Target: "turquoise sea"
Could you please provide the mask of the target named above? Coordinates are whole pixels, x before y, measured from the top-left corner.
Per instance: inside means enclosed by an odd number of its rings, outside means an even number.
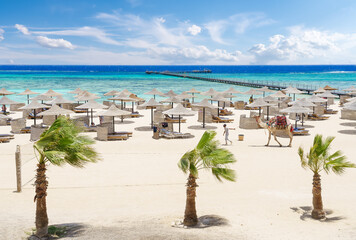
[[[73,95],[66,93],[78,87],[102,96],[105,93],[114,89],[119,91],[125,88],[139,96],[147,99],[152,96],[142,95],[153,88],[156,88],[163,92],[172,90],[179,93],[190,89],[193,87],[201,91],[207,91],[210,87],[218,91],[223,91],[232,86],[225,84],[151,74],[146,74],[145,70],[162,71],[166,70],[173,71],[185,71],[203,69],[211,69],[210,77],[220,78],[241,81],[250,81],[264,83],[274,83],[286,86],[311,87],[316,88],[327,85],[337,88],[341,90],[356,84],[356,66],[351,65],[341,66],[336,65],[326,66],[17,66],[10,65],[6,66],[0,66],[0,88],[4,87],[9,90],[19,93],[28,88],[34,91],[42,93],[50,89],[63,93],[64,97],[72,99]],[[12,99],[18,101],[23,101],[25,96],[10,95]],[[249,88],[242,87],[234,85],[233,87],[242,91],[247,91]],[[240,99],[247,99],[248,96],[241,95]]]

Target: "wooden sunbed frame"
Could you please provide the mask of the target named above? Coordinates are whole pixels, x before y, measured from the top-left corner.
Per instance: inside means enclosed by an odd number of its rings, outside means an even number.
[[[173,132],[166,130],[166,133],[164,133],[160,132],[160,136],[164,138],[170,139],[185,138],[191,138],[195,136],[189,133],[183,133]]]
[[[325,120],[329,119],[329,116],[323,116],[316,114],[309,114],[308,117],[308,119],[313,120]]]
[[[293,131],[293,135],[308,135],[309,134],[309,130],[302,130],[298,131]]]
[[[14,139],[14,135],[12,134],[0,134],[0,138],[5,138]]]
[[[4,137],[0,137],[0,143],[6,143],[11,142],[9,141],[13,138]]]
[[[337,114],[338,111],[336,110],[328,109],[327,111],[325,108],[324,113],[327,114]]]
[[[88,111],[85,109],[74,109],[73,111],[76,113],[85,113]]]
[[[168,115],[165,114],[164,122],[165,120],[165,122],[174,123],[179,123],[179,119],[177,118],[173,118]],[[186,123],[186,119],[182,118],[180,120],[181,123]]]
[[[232,111],[228,111],[227,109],[222,109],[220,110],[219,111],[219,115],[224,116],[228,116],[233,114]]]
[[[129,138],[127,134],[108,134],[107,139],[108,140],[127,140]]]
[[[30,127],[26,127],[21,129],[21,133],[31,133],[31,128]]]
[[[217,116],[213,116],[212,119],[213,117],[213,123],[230,123],[234,121],[234,119],[223,119]]]

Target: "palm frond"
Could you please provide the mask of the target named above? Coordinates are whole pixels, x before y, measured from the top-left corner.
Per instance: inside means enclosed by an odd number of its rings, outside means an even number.
[[[230,181],[235,181],[236,177],[235,171],[231,169],[227,168],[212,167],[212,173],[220,182],[223,179]]]

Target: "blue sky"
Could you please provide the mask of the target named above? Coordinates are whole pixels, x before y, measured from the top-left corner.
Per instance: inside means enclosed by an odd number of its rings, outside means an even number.
[[[0,64],[70,64],[125,65],[186,64],[217,64],[228,65],[251,64],[356,64],[356,0],[308,0],[291,1],[283,0],[218,1],[128,0],[105,0],[100,1],[88,0],[54,0],[18,1],[14,0],[0,2]]]

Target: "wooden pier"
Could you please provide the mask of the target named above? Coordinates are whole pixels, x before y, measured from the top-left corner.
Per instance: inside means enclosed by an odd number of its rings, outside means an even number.
[[[227,84],[236,85],[247,87],[256,88],[268,87],[269,89],[276,90],[280,90],[284,89],[288,86],[286,85],[278,85],[270,83],[264,83],[256,81],[256,82],[251,80],[249,81],[240,81],[214,78],[202,76],[195,76],[191,74],[194,73],[192,74],[201,73],[211,73],[211,70],[205,70],[201,71],[199,70],[195,70],[197,71],[175,72],[165,71],[161,72],[157,71],[146,71],[147,74],[156,74],[176,77],[187,78],[198,80],[206,81],[223,83]],[[308,94],[312,94],[317,88],[307,87],[297,87],[299,86],[295,87],[299,90],[304,92]],[[334,92],[333,90],[333,94],[340,95],[345,95],[345,93],[339,92]]]

